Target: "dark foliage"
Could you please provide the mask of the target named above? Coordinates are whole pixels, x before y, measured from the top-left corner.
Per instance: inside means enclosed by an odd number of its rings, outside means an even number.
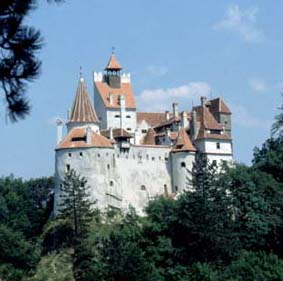
[[[16,121],[25,117],[30,112],[30,106],[26,96],[27,84],[37,78],[40,72],[40,67],[41,63],[37,57],[37,52],[42,48],[43,40],[39,31],[32,27],[25,25],[24,21],[31,11],[35,9],[38,1],[36,0],[5,0],[0,2],[0,86],[4,95],[7,106],[7,115],[11,121]],[[50,0],[47,2],[62,2],[59,0]]]

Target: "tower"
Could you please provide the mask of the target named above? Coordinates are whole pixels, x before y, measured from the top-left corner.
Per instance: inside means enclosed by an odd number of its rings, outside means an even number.
[[[99,121],[97,117],[96,113],[90,100],[85,83],[84,78],[80,77],[75,98],[73,104],[72,109],[70,113],[69,119],[67,123],[67,128],[68,132],[70,132],[72,128],[81,127],[85,127],[83,128],[90,127],[95,132],[99,132]]]
[[[107,130],[111,128],[124,128],[129,134],[134,134],[136,129],[136,107],[134,94],[131,83],[130,74],[122,72],[122,67],[113,51],[105,68],[103,73],[94,72],[94,99],[95,109],[98,115],[100,122],[100,130]]]

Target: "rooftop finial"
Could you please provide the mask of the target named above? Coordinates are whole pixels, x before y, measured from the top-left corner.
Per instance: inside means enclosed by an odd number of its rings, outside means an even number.
[[[82,66],[80,66],[80,81],[83,82],[84,82],[84,80],[82,72]]]
[[[115,53],[115,48],[116,47],[112,46],[112,55],[116,54]]]

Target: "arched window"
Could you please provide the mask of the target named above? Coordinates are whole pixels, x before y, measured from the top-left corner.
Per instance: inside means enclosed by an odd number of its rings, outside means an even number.
[[[184,168],[186,167],[186,163],[185,162],[181,162],[181,167]]]
[[[141,185],[141,190],[145,191],[146,189],[145,185]]]

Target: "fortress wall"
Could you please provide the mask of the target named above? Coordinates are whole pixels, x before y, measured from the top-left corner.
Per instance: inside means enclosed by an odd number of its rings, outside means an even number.
[[[173,153],[171,154],[172,162],[172,167],[173,187],[173,191],[176,192],[181,192],[190,188],[190,181],[191,177],[189,172],[187,171],[192,171],[193,164],[195,157],[195,153],[193,152],[176,152],[178,153]]]
[[[168,147],[133,146],[132,146],[128,152],[123,153],[117,152],[117,174],[119,174],[121,184],[123,188],[123,204],[124,208],[128,208],[129,204],[136,208],[140,213],[150,199],[151,200],[157,196],[164,194],[166,189],[170,194],[172,189],[171,184],[171,166],[169,154],[171,149]]]
[[[55,176],[56,180],[55,201],[55,214],[58,209],[58,204],[60,200],[60,184],[63,182],[65,174],[67,170],[67,165],[70,165],[70,169],[74,169],[76,171],[82,176],[86,177],[88,183],[91,187],[91,195],[93,199],[97,200],[97,204],[99,208],[103,208],[107,206],[107,196],[105,196],[108,189],[109,183],[109,179],[116,176],[113,173],[116,171],[112,168],[114,165],[114,149],[108,148],[74,148],[72,149],[65,149],[56,151],[56,157]],[[114,193],[121,197],[121,192],[122,191],[118,190]]]

